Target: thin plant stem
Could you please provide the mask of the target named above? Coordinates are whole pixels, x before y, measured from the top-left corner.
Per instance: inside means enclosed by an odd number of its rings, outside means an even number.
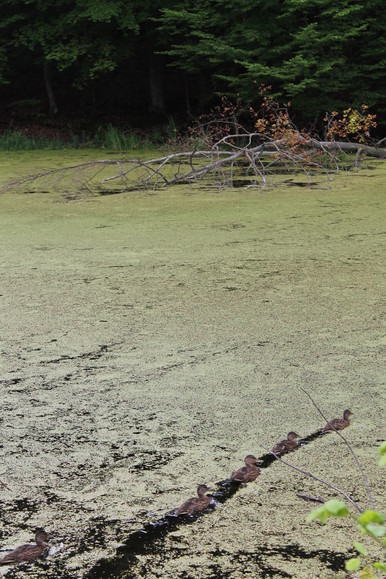
[[[336,433],[344,442],[350,451],[359,470],[363,479],[364,483],[371,505],[372,509],[375,508],[370,488],[366,475],[362,468],[358,458],[352,447],[346,438],[331,424],[332,428]],[[304,388],[300,387],[300,388],[308,397],[311,401],[314,406],[325,420],[328,422],[328,420],[325,416],[322,411],[319,407],[315,402],[311,396]]]
[[[358,505],[346,492],[339,488],[309,472],[297,467],[290,463],[284,460],[278,455],[261,444],[262,448],[263,448],[270,454],[274,456],[278,460],[284,464],[306,476],[310,477],[317,481],[334,490],[345,497],[358,511],[358,512],[363,513],[363,511]]]
[[[0,479],[0,484],[8,490],[11,490],[9,486],[1,480]]]

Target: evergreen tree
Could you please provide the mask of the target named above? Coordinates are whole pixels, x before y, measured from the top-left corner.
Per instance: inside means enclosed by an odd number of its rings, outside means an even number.
[[[201,0],[194,2],[183,0],[178,8],[163,11],[162,20],[163,30],[170,35],[172,46],[167,52],[173,59],[174,65],[189,72],[203,70],[210,73],[215,90],[241,96],[250,102],[256,99],[256,84],[271,84],[275,93],[286,100],[291,100],[293,109],[307,121],[329,110],[351,106],[358,107],[364,102],[382,112],[386,104],[385,69],[386,39],[384,34],[385,24],[384,10],[379,0],[362,1],[352,0],[287,0],[283,2],[255,0]]]

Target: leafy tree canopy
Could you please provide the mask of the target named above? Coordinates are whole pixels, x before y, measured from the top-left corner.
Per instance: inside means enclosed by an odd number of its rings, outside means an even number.
[[[359,108],[364,102],[376,113],[380,124],[386,108],[386,63],[385,10],[380,0],[238,0],[105,0],[3,0],[0,4],[0,85],[26,86],[25,76],[41,75],[42,66],[46,75],[54,73],[55,80],[45,79],[53,91],[62,82],[63,91],[83,89],[98,80],[98,90],[109,102],[130,103],[134,97],[143,101],[144,79],[152,76],[151,82],[146,81],[154,94],[172,83],[167,96],[169,107],[182,107],[181,103],[194,102],[197,108],[210,100],[214,94],[236,96],[249,103],[256,100],[258,93],[256,87],[263,84],[272,86],[273,94],[288,102],[299,119],[311,121],[328,111],[343,110],[348,107]],[[137,96],[132,88],[139,84],[141,88]]]

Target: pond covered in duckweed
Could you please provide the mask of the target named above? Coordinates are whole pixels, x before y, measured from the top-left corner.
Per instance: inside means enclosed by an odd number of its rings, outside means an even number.
[[[360,475],[347,449],[335,435],[318,436],[323,420],[300,388],[305,388],[331,419],[350,407],[355,416],[346,434],[366,470],[378,509],[383,510],[383,487],[375,453],[384,435],[385,274],[385,164],[378,163],[361,171],[337,174],[320,188],[290,187],[207,190],[182,186],[167,190],[70,197],[52,189],[27,195],[21,190],[0,195],[1,275],[1,390],[0,545],[10,547],[32,540],[36,526],[46,528],[58,553],[27,567],[1,569],[5,577],[171,577],[175,578],[246,577],[329,577],[340,572],[356,538],[347,520],[333,520],[325,527],[305,522],[313,504],[300,501],[296,493],[332,497],[331,491],[266,456],[265,450],[294,430],[308,443],[287,456],[289,461],[346,490],[365,508],[368,504]],[[2,182],[18,172],[94,158],[96,151],[4,153],[1,160]],[[216,504],[196,520],[167,515],[194,493],[199,482],[215,488]],[[250,452],[266,460],[259,478],[242,488],[225,481]]]

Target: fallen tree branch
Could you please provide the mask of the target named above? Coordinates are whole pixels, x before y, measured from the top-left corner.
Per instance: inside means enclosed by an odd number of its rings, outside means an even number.
[[[352,152],[356,152],[361,148],[367,155],[379,158],[384,159],[386,158],[386,149],[378,146],[372,146],[366,145],[362,143],[355,143],[335,141],[319,141],[315,139],[310,139],[310,141],[316,149],[320,149],[324,151],[335,151]]]
[[[330,169],[339,170],[342,163],[337,153],[357,154],[357,158],[352,166],[358,165],[358,155],[365,154],[371,157],[386,159],[386,148],[342,141],[322,141],[304,136],[296,131],[280,139],[273,139],[258,132],[225,135],[210,148],[176,152],[146,160],[135,158],[110,160],[97,160],[55,169],[41,171],[35,174],[20,177],[6,184],[2,191],[44,183],[51,180],[55,186],[69,182],[89,191],[104,189],[116,181],[123,190],[133,190],[154,189],[183,183],[190,184],[204,181],[222,187],[236,185],[238,180],[247,178],[253,184],[267,184],[268,177],[281,172],[297,174],[304,173],[309,184],[314,174],[329,173]]]

